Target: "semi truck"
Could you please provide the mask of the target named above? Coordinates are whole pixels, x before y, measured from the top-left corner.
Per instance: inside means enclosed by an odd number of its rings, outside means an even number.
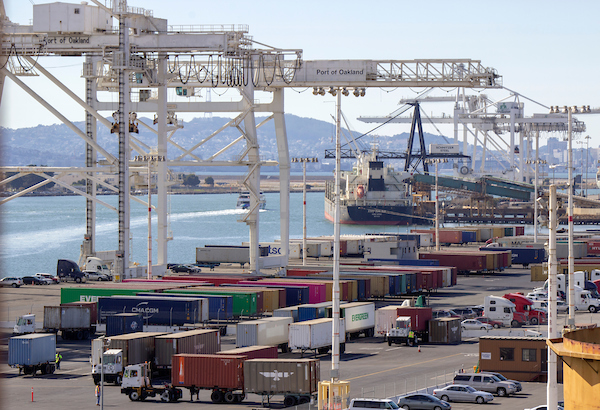
[[[61,333],[61,337],[66,340],[68,339],[87,340],[95,333],[95,324],[92,319],[92,308],[85,306],[44,306],[44,322],[43,327],[45,332],[50,333]]]
[[[211,390],[211,401],[216,404],[224,402],[230,404],[243,402],[247,393],[258,394],[269,400],[273,395],[284,395],[283,403],[286,407],[310,402],[316,395],[320,378],[320,361],[316,359],[248,359],[243,355],[208,355],[178,354],[173,356],[173,366],[171,370],[171,383],[163,384],[154,384],[151,379],[151,370],[148,362],[126,366],[121,392],[125,394],[133,401],[142,401],[149,397],[158,397],[165,402],[175,402],[183,396],[182,388],[190,391],[190,399],[201,390]]]
[[[393,343],[398,344],[404,343],[408,346],[413,346],[417,342],[417,338],[415,333],[412,329],[412,320],[410,316],[400,316],[396,318],[394,327],[390,328],[386,335],[386,339],[390,347]]]
[[[504,326],[519,327],[527,323],[527,317],[524,313],[516,311],[515,304],[509,300],[502,297],[490,295],[485,297],[484,302],[484,316],[494,320],[502,322]]]
[[[121,384],[123,375],[123,371],[126,366],[130,364],[137,364],[146,362],[153,363],[155,356],[155,337],[166,334],[161,332],[138,332],[106,338],[97,338],[92,341],[92,352],[91,356],[92,376],[95,384],[99,384],[101,379],[102,370],[101,361],[103,349],[104,380],[109,383]]]
[[[9,340],[8,351],[8,366],[19,369],[19,375],[22,372],[27,375],[35,375],[39,370],[41,374],[51,374],[55,372],[56,368],[56,335],[51,333],[47,334],[43,333],[30,334],[11,337]]]
[[[505,299],[509,300],[515,304],[515,310],[524,314],[527,316],[527,322],[532,325],[544,324],[548,321],[547,314],[544,310],[535,309],[533,301],[529,299],[523,295],[518,293],[508,293],[503,296]]]
[[[78,283],[86,282],[86,274],[82,272],[77,264],[73,261],[65,259],[59,259],[57,262],[57,275],[61,281],[74,281]]]

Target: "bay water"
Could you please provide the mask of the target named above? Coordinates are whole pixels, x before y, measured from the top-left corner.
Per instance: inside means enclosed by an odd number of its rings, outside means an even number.
[[[45,196],[41,197],[23,197],[12,200],[0,206],[0,276],[25,276],[40,272],[55,273],[58,258],[78,261],[85,231],[85,198],[78,196]],[[173,238],[168,244],[168,263],[195,263],[195,248],[209,244],[226,245],[238,245],[249,240],[249,230],[246,224],[238,221],[245,214],[243,210],[236,209],[237,193],[226,194],[170,195],[168,200],[169,214],[169,228]],[[131,238],[130,242],[131,262],[147,265],[147,207],[131,200]],[[118,221],[116,212],[100,205],[97,209],[96,251],[115,250],[118,246]],[[307,197],[307,236],[333,235],[334,225],[324,218],[324,192],[308,192]],[[265,193],[267,208],[260,212],[259,237],[261,242],[271,242],[280,238],[279,193]],[[290,238],[302,238],[302,192],[290,193]],[[358,234],[382,232],[406,233],[415,227],[342,225],[341,234]],[[117,195],[99,196],[102,201],[117,207]],[[156,215],[153,219],[153,262],[156,263]],[[533,226],[526,226],[526,233],[533,234]],[[576,230],[585,230],[585,226],[577,226]],[[147,197],[139,197],[146,202]]]

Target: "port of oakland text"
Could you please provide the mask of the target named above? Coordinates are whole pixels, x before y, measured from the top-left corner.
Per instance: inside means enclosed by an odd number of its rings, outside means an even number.
[[[360,70],[348,69],[341,69],[331,70],[329,69],[325,70],[317,69],[315,73],[319,76],[336,75],[363,75],[364,73],[364,69]]]
[[[49,45],[80,44],[90,44],[90,37],[74,36],[60,36],[52,37],[46,36],[48,37],[44,37],[43,42],[45,45]]]

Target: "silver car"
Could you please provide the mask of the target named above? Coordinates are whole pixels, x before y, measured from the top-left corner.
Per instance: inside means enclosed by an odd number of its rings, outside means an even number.
[[[478,390],[489,392],[497,395],[501,397],[516,393],[516,387],[513,383],[502,381],[495,376],[487,374],[477,373],[460,373],[454,376],[454,383],[456,384],[469,385]]]
[[[490,393],[477,390],[471,386],[453,384],[440,389],[435,389],[432,394],[444,401],[461,402],[475,402],[479,404],[486,403],[493,400],[493,395]]]
[[[510,383],[514,384],[516,388],[516,392],[518,392],[522,391],[522,385],[519,381],[513,380],[508,379],[501,374],[502,373],[493,372],[489,372],[485,371],[487,372],[482,372],[480,373],[490,374],[495,376],[502,381],[510,382]]]

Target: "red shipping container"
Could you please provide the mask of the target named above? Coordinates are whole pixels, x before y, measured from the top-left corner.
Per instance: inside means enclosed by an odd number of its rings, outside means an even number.
[[[278,346],[248,346],[248,347],[244,347],[227,350],[215,353],[218,355],[233,355],[237,356],[242,355],[249,359],[278,359]]]
[[[525,231],[525,227],[523,226],[515,226],[515,236],[524,236]]]
[[[236,390],[244,388],[243,362],[246,360],[246,356],[236,355],[209,355],[187,354],[178,354],[172,356],[172,384],[175,386],[187,387],[192,386],[202,389],[210,389],[217,387],[223,389]]]
[[[600,255],[600,240],[588,240],[587,243],[588,244],[588,248],[587,255],[590,256],[595,256]]]
[[[415,331],[423,331],[428,330],[428,323],[432,318],[432,308],[428,307],[397,307],[397,316],[411,316],[411,321],[412,329]]]
[[[422,291],[423,290],[429,290],[433,289],[433,274],[430,272],[424,272],[420,275],[422,279],[421,286]]]

